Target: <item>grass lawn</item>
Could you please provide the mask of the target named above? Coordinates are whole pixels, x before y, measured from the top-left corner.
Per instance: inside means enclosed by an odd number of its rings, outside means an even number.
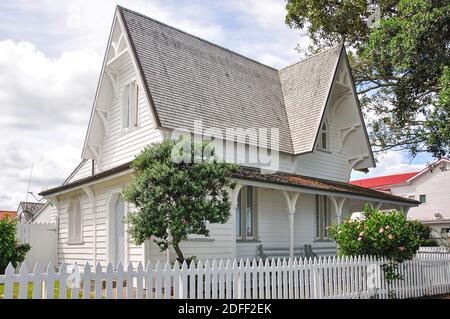
[[[54,286],[54,299],[59,299],[59,281],[55,281]],[[14,283],[13,288],[13,298],[16,299],[18,298],[19,290],[19,283]],[[33,283],[29,282],[31,283],[28,283],[27,292],[27,299],[31,299],[32,295]],[[0,299],[3,299],[4,289],[4,284],[0,284]],[[71,289],[67,288],[67,298],[71,300]],[[90,298],[94,298],[94,294],[92,291],[90,294]],[[82,298],[82,292],[80,288],[79,297],[80,298]]]

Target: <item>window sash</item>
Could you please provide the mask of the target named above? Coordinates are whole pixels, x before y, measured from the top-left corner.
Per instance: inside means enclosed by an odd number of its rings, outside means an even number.
[[[69,205],[68,217],[69,221],[68,229],[69,231],[69,242],[80,242],[82,239],[82,228],[81,205],[80,200],[79,198],[76,198],[72,199]]]
[[[257,219],[256,194],[253,186],[244,186],[240,191],[238,197],[238,201],[236,211],[236,239],[241,240],[252,240],[257,238]]]
[[[124,89],[122,103],[122,128],[124,129],[129,128],[129,122],[130,102],[130,85],[126,85]]]
[[[122,129],[129,129],[138,126],[139,110],[139,89],[137,85],[136,81],[132,81],[132,82],[126,85],[124,89],[122,100]]]
[[[241,239],[242,237],[242,228],[241,224],[242,218],[242,204],[241,206],[242,200],[241,191],[239,191],[237,202],[236,213],[236,238]]]
[[[325,122],[324,122],[321,127],[320,132],[320,137],[318,143],[318,148],[324,150],[329,150],[329,125]]]
[[[323,195],[316,195],[316,211],[315,226],[316,224],[315,231],[315,236],[316,240],[325,240],[329,238],[327,226],[331,225],[331,211],[330,213],[327,197]]]
[[[419,194],[419,199],[420,203],[426,203],[426,195],[425,194],[421,194],[420,196]]]
[[[254,237],[254,221],[253,192],[253,187],[251,186],[247,186],[246,201],[246,207],[245,226],[246,228],[245,235],[247,239],[253,239]]]

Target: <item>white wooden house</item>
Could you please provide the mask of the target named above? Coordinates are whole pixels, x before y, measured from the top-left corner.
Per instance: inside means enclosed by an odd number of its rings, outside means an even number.
[[[264,174],[254,165],[243,164],[239,173],[234,176],[237,186],[229,192],[232,200],[232,216],[227,224],[207,225],[211,231],[211,237],[193,236],[181,245],[185,256],[194,255],[200,258],[258,258],[257,246],[286,248],[287,254],[293,255],[297,248],[310,243],[317,252],[322,247],[336,247],[328,238],[326,225],[345,218],[368,202],[379,207],[408,209],[419,204],[415,201],[347,184],[353,169],[364,171],[375,165],[345,51],[342,45],[279,70],[272,68],[125,8],[117,6],[82,153],[82,160],[62,185],[40,192],[50,202],[40,214],[54,219],[58,225],[58,261],[69,263],[122,263],[174,258],[174,253],[164,254],[151,241],[137,248],[131,241],[121,218],[134,208],[120,198],[121,191],[134,177],[130,163],[146,145],[169,138],[173,130],[181,128],[192,132],[194,120],[201,120],[204,128],[277,128],[279,132],[279,169],[274,174]],[[250,149],[247,144],[244,152]]]
[[[418,171],[409,173],[375,177],[373,178],[352,181],[352,183],[361,186],[383,191],[394,195],[420,201],[421,205],[410,209],[408,213],[408,218],[419,220],[424,224],[428,225],[439,233],[450,234],[450,159],[446,158],[442,158]]]

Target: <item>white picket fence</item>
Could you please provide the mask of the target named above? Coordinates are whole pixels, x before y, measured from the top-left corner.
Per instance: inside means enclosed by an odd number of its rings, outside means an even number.
[[[130,263],[125,271],[120,264],[116,271],[110,264],[104,270],[99,263],[94,270],[88,265],[81,267],[75,264],[69,272],[66,265],[62,264],[56,273],[53,265],[49,264],[44,271],[38,263],[31,274],[24,263],[17,274],[10,264],[4,275],[0,275],[0,285],[4,284],[3,291],[3,299],[14,298],[14,291],[18,289],[17,298],[49,299],[58,298],[97,298],[117,299],[128,298],[169,299],[173,298],[206,299],[224,298],[281,299],[374,298],[388,298],[388,288],[379,267],[387,262],[370,257],[343,258],[333,257],[325,257],[312,260],[295,259],[293,260],[239,261],[234,260],[216,261],[194,264],[189,267],[184,263],[180,266],[177,262],[172,268],[169,264],[162,265],[158,263],[154,266],[149,263],[145,268],[140,263],[135,269]],[[397,298],[407,298],[450,293],[450,254],[419,253],[415,258],[402,264],[400,270],[405,280],[396,280],[392,288],[396,291]],[[32,290],[31,297],[28,293],[28,288]]]
[[[438,247],[420,247],[419,252],[420,253],[450,253],[450,249],[448,247],[440,246]]]

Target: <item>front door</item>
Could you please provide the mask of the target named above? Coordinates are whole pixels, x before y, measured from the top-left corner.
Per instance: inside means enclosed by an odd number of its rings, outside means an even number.
[[[119,196],[116,201],[115,206],[115,259],[114,261],[116,268],[120,262],[124,268],[126,268],[125,261],[125,229],[124,224],[125,208],[125,204],[121,196]]]

